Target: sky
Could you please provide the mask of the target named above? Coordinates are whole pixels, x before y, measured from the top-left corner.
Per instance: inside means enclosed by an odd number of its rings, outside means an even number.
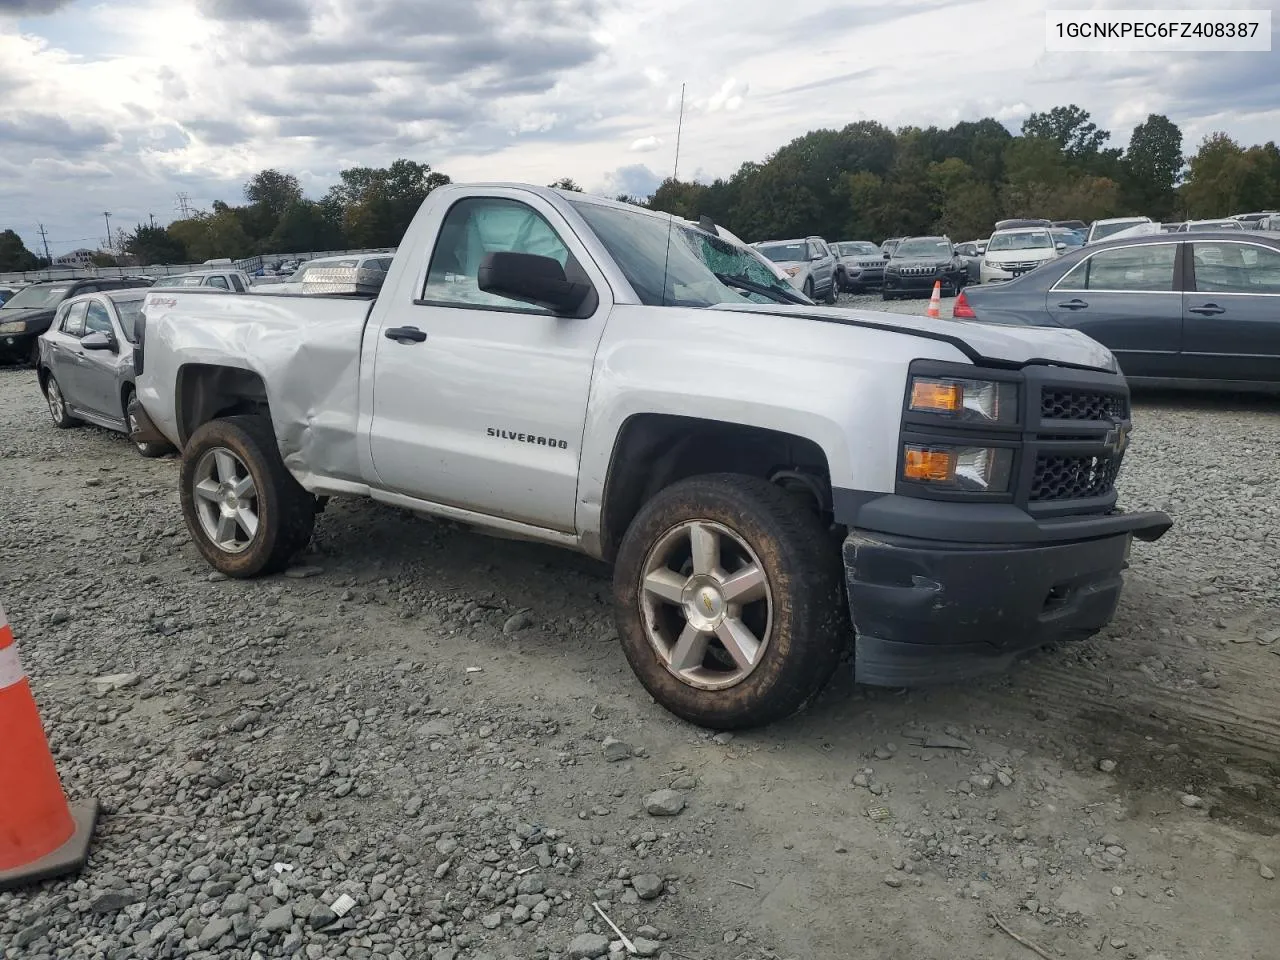
[[[687,88],[678,170],[682,179],[726,176],[809,130],[874,119],[891,127],[940,125],[992,115],[1016,132],[1028,113],[1075,102],[1123,147],[1134,124],[1157,111],[1182,126],[1187,153],[1208,133],[1223,129],[1247,145],[1280,138],[1280,42],[1268,53],[1045,53],[1045,2],[1017,0],[614,0],[0,0],[0,228],[13,227],[37,251],[43,222],[53,255],[103,243],[106,210],[114,227],[174,220],[182,192],[198,210],[218,199],[239,204],[245,179],[266,166],[296,174],[309,197],[320,198],[344,166],[384,166],[401,156],[430,164],[458,181],[507,180],[546,183],[567,175],[592,192],[647,194],[673,169],[682,82]],[[1275,0],[1052,1],[1058,8],[1268,8]]]

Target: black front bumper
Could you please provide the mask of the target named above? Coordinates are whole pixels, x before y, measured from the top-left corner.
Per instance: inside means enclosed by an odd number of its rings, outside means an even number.
[[[961,275],[949,273],[935,273],[905,276],[887,272],[883,275],[882,288],[889,292],[913,292],[928,293],[932,291],[936,281],[941,281],[944,288],[953,289],[958,289],[963,282]]]
[[[1109,623],[1117,607],[1131,539],[1157,540],[1172,524],[1164,512],[1120,513],[1058,521],[1037,521],[1014,507],[977,508],[985,517],[970,516],[974,505],[933,503],[888,495],[864,506],[863,514],[889,521],[880,525],[911,532],[887,533],[854,527],[843,544],[850,611],[856,635],[855,676],[860,683],[887,686],[912,686],[968,679],[1005,670],[1021,655],[1053,641],[1086,637]],[[993,542],[973,542],[971,520],[987,528]],[[921,526],[958,539],[930,539],[915,535]]]
[[[32,352],[36,342],[42,331],[31,331],[22,333],[6,334],[0,334],[0,361],[9,362],[26,362],[33,356]]]

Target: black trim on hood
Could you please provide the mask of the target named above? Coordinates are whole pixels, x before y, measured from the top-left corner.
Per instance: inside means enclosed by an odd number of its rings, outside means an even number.
[[[985,356],[974,349],[962,338],[939,331],[924,330],[850,317],[840,317],[802,313],[771,313],[781,318],[798,318],[919,337],[949,344],[957,349],[976,365],[1014,370],[1036,364],[1051,365],[1065,368],[1098,372],[1101,368],[1059,360],[1035,357],[1019,362]],[[728,312],[756,313],[765,311],[737,311],[727,308]]]

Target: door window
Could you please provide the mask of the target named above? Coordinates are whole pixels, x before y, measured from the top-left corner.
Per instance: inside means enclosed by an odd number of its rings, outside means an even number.
[[[96,299],[89,303],[85,323],[85,334],[98,332],[112,335],[112,327],[109,314],[105,305]]]
[[[1160,291],[1172,291],[1177,244],[1151,244],[1101,251],[1078,264],[1058,282],[1055,289],[1065,291],[1155,292]]]
[[[1280,251],[1254,244],[1219,242],[1196,242],[1192,244],[1195,282],[1195,290],[1202,293],[1214,292],[1244,294],[1280,294]]]
[[[71,305],[62,324],[62,332],[69,336],[80,338],[85,335],[85,319],[88,306],[87,302],[79,302]]]
[[[519,252],[555,258],[570,273],[571,257],[567,248],[544,218],[524,203],[500,198],[470,198],[458,202],[450,209],[443,222],[430,265],[422,298],[434,304],[490,308],[523,312],[546,313],[544,308],[478,290],[477,277],[480,264],[485,255],[492,252]]]

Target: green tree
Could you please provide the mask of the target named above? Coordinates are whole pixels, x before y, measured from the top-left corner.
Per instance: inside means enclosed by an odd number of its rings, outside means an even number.
[[[957,241],[988,234],[996,217],[998,207],[994,189],[988,184],[980,182],[969,165],[955,156],[930,165],[928,173],[929,181],[939,199],[940,211],[936,229]]]
[[[583,189],[571,178],[563,177],[547,185],[552,188],[572,192],[583,192]]]
[[[139,224],[134,232],[126,237],[124,249],[142,265],[183,263],[187,261],[188,254],[185,245],[166,228]]]
[[[28,250],[19,235],[13,229],[5,229],[0,235],[0,271],[6,272],[17,271],[29,271],[39,269],[40,261],[32,252]]]
[[[1178,201],[1176,190],[1179,174],[1183,166],[1182,147],[1182,134],[1178,126],[1162,115],[1150,114],[1146,120],[1135,127],[1121,165],[1122,173],[1121,185],[1125,203],[1129,208],[1158,220],[1167,219],[1173,215]]]
[[[649,205],[651,209],[672,214],[686,219],[695,220],[700,216],[707,189],[705,185],[694,182],[681,181],[668,177],[658,187],[650,198]]]
[[[342,243],[340,227],[331,222],[320,205],[300,198],[291,203],[283,212],[275,229],[264,245],[264,252],[275,253],[296,253],[327,250]]]
[[[1194,218],[1206,218],[1226,216],[1241,209],[1255,175],[1250,160],[1245,151],[1238,143],[1224,132],[1216,132],[1205,137],[1194,155],[1188,158],[1188,173],[1181,192],[1188,216]]]
[[[1024,137],[1047,139],[1057,144],[1067,159],[1086,162],[1096,158],[1110,137],[1110,133],[1097,127],[1090,119],[1091,114],[1074,104],[1064,107],[1058,106],[1045,113],[1032,113],[1024,122],[1021,129]]]
[[[289,207],[302,199],[302,191],[298,177],[273,169],[263,169],[244,184],[244,196],[251,204],[264,208],[277,222]]]
[[[331,188],[327,199],[330,210],[336,207],[342,210],[341,222],[349,240],[359,246],[397,246],[422,203],[432,190],[451,182],[449,176],[433,171],[429,165],[401,158],[386,168],[353,167],[340,171],[340,181]],[[356,240],[352,230],[362,239]]]

